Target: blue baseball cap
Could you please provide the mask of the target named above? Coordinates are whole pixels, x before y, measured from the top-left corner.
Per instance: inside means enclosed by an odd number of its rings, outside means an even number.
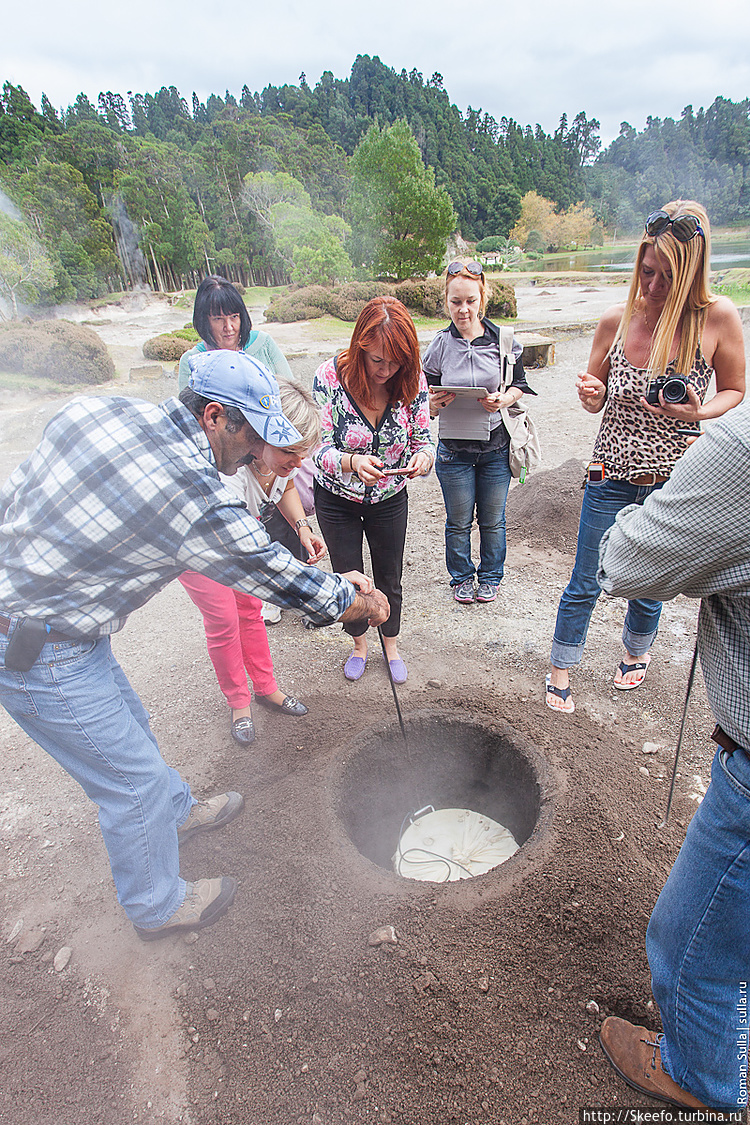
[[[198,394],[222,405],[237,407],[255,431],[267,444],[277,447],[287,447],[304,443],[304,438],[283,414],[278,385],[275,378],[265,366],[243,352],[219,349],[196,354],[189,359],[191,374],[187,385]]]

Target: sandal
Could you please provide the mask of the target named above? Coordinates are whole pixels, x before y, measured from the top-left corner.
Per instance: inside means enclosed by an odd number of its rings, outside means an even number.
[[[647,653],[642,661],[626,664],[623,660],[618,666],[622,677],[632,672],[642,671],[640,678],[634,681],[626,683],[621,681],[613,681],[613,686],[617,689],[623,691],[633,690],[642,684],[651,660],[652,659]]]
[[[572,698],[570,687],[562,688],[554,686],[551,682],[551,674],[547,674],[545,682],[545,701],[547,706],[552,710],[558,713],[567,714],[572,714],[575,710],[575,704]],[[564,706],[557,706],[550,700],[553,696],[558,698],[563,702]]]

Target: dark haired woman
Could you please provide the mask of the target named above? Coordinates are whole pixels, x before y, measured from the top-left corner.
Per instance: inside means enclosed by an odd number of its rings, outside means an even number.
[[[592,414],[604,410],[584,491],[574,571],[559,604],[546,687],[546,703],[551,709],[569,714],[575,710],[569,684],[569,669],[581,660],[591,615],[601,590],[596,580],[600,540],[624,506],[642,502],[668,478],[676,462],[689,446],[691,432],[704,420],[719,417],[743,400],[745,385],[745,359],[742,326],[736,308],[727,298],[713,296],[709,285],[710,229],[706,210],[697,202],[678,200],[649,215],[638,250],[627,302],[609,309],[597,325],[587,371],[579,376],[576,387],[582,406]],[[629,600],[622,636],[625,654],[614,678],[615,689],[634,690],[645,680],[662,604],[648,599]],[[686,381],[681,394],[667,396],[651,382],[664,375],[681,376]],[[703,402],[713,375],[717,394]]]
[[[255,739],[248,675],[252,682],[257,701],[288,716],[304,716],[307,712],[306,705],[279,689],[274,672],[264,618],[264,604],[258,599],[223,586],[207,577],[187,570],[179,580],[202,615],[209,654],[221,689],[230,708],[230,729],[233,740],[248,747]],[[317,443],[319,434],[317,412],[308,394],[291,382],[291,372],[284,356],[269,334],[253,331],[249,314],[236,288],[224,278],[213,276],[205,278],[196,292],[193,322],[202,342],[181,357],[179,372],[179,390],[185,389],[190,375],[189,357],[211,350],[243,351],[263,364],[278,380],[288,380],[284,410],[292,410],[304,431],[305,443],[297,452],[304,458]],[[224,479],[229,488],[237,491],[257,518],[263,501],[274,500],[290,535],[298,540],[297,558],[317,562],[325,552],[325,546],[309,525],[290,474],[288,481],[255,463]]]
[[[207,350],[221,349],[243,351],[260,362],[280,379],[293,380],[287,360],[271,336],[265,332],[253,330],[250,316],[242,298],[234,285],[224,278],[217,276],[209,276],[202,281],[196,292],[193,315],[193,325],[201,338],[200,342],[181,357],[178,375],[178,387],[180,391],[187,386],[190,373],[189,358]]]
[[[408,509],[406,480],[430,472],[436,455],[430,437],[427,385],[420,368],[419,346],[414,325],[404,305],[393,297],[379,297],[368,302],[357,319],[349,348],[317,369],[312,392],[322,411],[322,444],[313,457],[316,467],[315,512],[335,570],[363,569],[363,534],[369,545],[375,586],[387,596],[392,613],[381,629],[393,682],[404,683],[408,671],[398,652],[402,598],[401,578]],[[344,626],[353,639],[353,650],[343,667],[347,679],[358,680],[365,670],[368,652],[365,622]]]

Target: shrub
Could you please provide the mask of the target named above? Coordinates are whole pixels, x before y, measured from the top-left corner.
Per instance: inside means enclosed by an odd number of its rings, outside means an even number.
[[[391,284],[372,281],[361,281],[330,288],[318,285],[290,289],[274,297],[265,311],[266,320],[283,323],[307,319],[313,319],[328,314],[349,322],[355,322],[365,304],[374,297],[384,295],[394,295],[395,287]]]
[[[355,322],[361,311],[368,302],[376,296],[395,295],[395,287],[391,284],[374,281],[354,281],[332,289],[331,312],[344,321]]]
[[[444,280],[439,278],[412,278],[396,284],[373,281],[352,282],[336,287],[310,286],[291,289],[274,297],[265,312],[266,320],[282,323],[317,318],[329,314],[348,322],[355,322],[366,302],[378,296],[396,296],[412,312],[429,317],[444,318]],[[516,316],[515,294],[512,287],[501,282],[488,281],[488,314],[508,318]]]
[[[331,306],[332,291],[322,286],[308,286],[289,290],[274,297],[264,312],[266,320],[282,323],[318,318],[332,311]]]
[[[414,312],[424,313],[425,286],[425,279],[417,278],[411,278],[398,283],[396,287],[395,294],[400,301],[409,309]]]
[[[428,317],[445,317],[444,296],[444,280],[439,277],[430,279],[414,278],[408,279],[396,285],[396,296],[411,310]]]
[[[477,242],[475,249],[478,253],[483,253],[500,252],[505,249],[507,240],[500,236],[488,236]]]
[[[517,305],[514,287],[504,282],[487,279],[487,296],[486,315],[491,318],[515,319],[517,315]]]
[[[192,341],[187,339],[183,336],[184,329],[176,333],[166,333],[150,339],[143,344],[142,352],[146,359],[167,362],[172,362],[176,361],[197,342],[197,333]]]
[[[96,384],[112,379],[115,373],[113,362],[99,336],[90,328],[63,320],[36,323],[11,323],[0,326],[0,368],[9,372],[20,373],[39,378],[47,378],[62,384]]]

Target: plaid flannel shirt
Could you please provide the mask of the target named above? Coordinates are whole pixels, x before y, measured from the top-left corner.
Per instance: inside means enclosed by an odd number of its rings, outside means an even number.
[[[221,482],[208,440],[194,416],[175,397],[158,406],[125,397],[83,397],[72,401],[50,421],[36,450],[12,474],[0,492],[0,613],[43,618],[51,628],[75,637],[95,637],[117,631],[134,611],[185,570],[197,571],[219,582],[285,607],[301,610],[317,625],[336,621],[355,598],[355,589],[346,579],[300,563],[284,548],[274,543],[236,495]]]
[[[616,596],[665,600],[680,594],[702,598],[698,628],[699,653],[709,700],[717,722],[740,745],[750,752],[750,403],[743,403],[709,424],[706,432],[678,461],[667,483],[649,496],[642,507],[630,506],[622,510],[601,541],[598,580],[604,592]]]

